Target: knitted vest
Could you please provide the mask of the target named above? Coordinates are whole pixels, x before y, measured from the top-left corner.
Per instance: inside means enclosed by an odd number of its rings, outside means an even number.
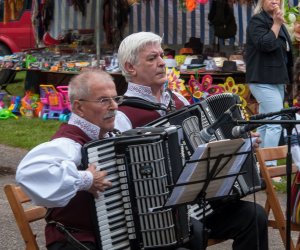
[[[125,105],[119,105],[118,110],[122,112],[128,117],[132,124],[133,129],[134,128],[143,126],[161,117],[161,115],[155,110],[148,110],[141,108],[133,107]],[[184,103],[175,95],[173,94],[172,96],[175,103],[176,109],[177,110],[183,107],[184,107]]]
[[[47,221],[53,221],[62,223],[72,234],[74,237],[80,241],[84,241],[95,242],[95,238],[93,230],[92,217],[94,206],[93,200],[93,196],[89,193],[85,191],[79,191],[70,201],[65,207],[53,208],[47,217]],[[86,143],[91,140],[81,129],[73,125],[66,124],[62,124],[60,128],[52,138],[53,139],[60,138],[62,137],[71,139],[81,144],[82,145]],[[57,230],[54,224],[47,224],[45,229],[46,241],[47,246],[54,242],[61,241],[65,241],[66,239],[65,235]],[[72,231],[71,228],[80,229]]]

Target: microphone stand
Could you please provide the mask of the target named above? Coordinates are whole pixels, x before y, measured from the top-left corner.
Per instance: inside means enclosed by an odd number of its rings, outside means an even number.
[[[237,125],[258,124],[258,125],[269,124],[281,124],[287,131],[287,145],[288,147],[286,159],[286,163],[287,183],[287,188],[286,221],[286,250],[290,250],[290,246],[291,242],[290,243],[291,235],[291,184],[292,164],[291,143],[291,139],[293,127],[296,125],[294,124],[300,124],[300,120],[251,120],[247,121],[243,120],[236,120],[233,122]]]

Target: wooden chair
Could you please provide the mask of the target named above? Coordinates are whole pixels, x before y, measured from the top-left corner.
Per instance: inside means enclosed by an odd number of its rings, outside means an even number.
[[[282,240],[286,247],[286,226],[285,211],[283,212],[278,198],[272,182],[272,178],[286,176],[286,165],[284,165],[273,167],[267,167],[265,163],[267,161],[285,159],[287,154],[287,145],[269,148],[259,148],[256,153],[257,159],[259,163],[260,170],[262,178],[265,180],[266,188],[265,190],[267,197],[265,205],[265,210],[269,216],[271,210],[273,214],[275,219],[268,219],[268,225],[273,228],[279,230]],[[291,250],[300,249],[300,233],[296,244],[296,246],[291,238],[290,242]],[[291,223],[291,231],[300,231],[300,225]],[[292,173],[296,173],[297,171],[296,167],[293,165]]]
[[[211,246],[221,243],[227,240],[215,239],[208,239],[207,247],[208,245],[208,247]]]
[[[9,184],[4,187],[4,190],[12,210],[17,224],[21,233],[23,239],[28,250],[35,250],[39,249],[36,240],[36,236],[33,232],[31,228],[30,223],[38,220],[43,219],[46,213],[46,208],[43,207],[30,205],[30,199],[23,191],[20,187],[13,184]]]

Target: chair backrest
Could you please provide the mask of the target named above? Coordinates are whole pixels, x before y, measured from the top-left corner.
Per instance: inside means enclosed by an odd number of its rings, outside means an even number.
[[[265,209],[268,215],[272,211],[274,219],[268,218],[268,224],[269,226],[279,230],[283,242],[286,246],[286,221],[285,214],[282,210],[280,202],[277,196],[277,193],[272,182],[272,178],[277,177],[286,176],[286,165],[282,165],[273,167],[266,166],[266,161],[285,159],[287,155],[287,146],[286,145],[282,146],[267,148],[258,148],[256,154],[262,178],[264,179],[266,186],[265,190],[267,197],[265,205]],[[299,244],[299,237],[298,241],[295,245],[291,238],[291,250],[299,249],[300,245]],[[300,229],[299,225],[291,224],[291,231],[299,231]],[[293,163],[292,173],[297,173],[297,168]]]
[[[285,159],[287,155],[287,146],[285,145],[283,146],[274,147],[266,148],[261,148],[257,149],[256,155],[260,166],[260,170],[264,173],[261,174],[267,174],[268,177],[272,178],[276,177],[285,176],[286,174],[286,165],[271,167],[266,166],[265,162],[268,161]],[[297,171],[296,167],[293,164],[292,173],[296,173]]]
[[[38,206],[28,205],[28,202],[30,205],[30,199],[24,192],[20,187],[13,184],[9,184],[4,187],[4,190],[12,210],[17,224],[22,236],[26,246],[26,249],[34,250],[39,248],[36,241],[36,236],[34,235],[30,225],[30,223],[44,218],[46,213],[46,208]],[[26,206],[23,205],[27,202]]]

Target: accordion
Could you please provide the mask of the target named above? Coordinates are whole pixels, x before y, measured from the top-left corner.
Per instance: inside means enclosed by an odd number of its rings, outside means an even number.
[[[198,145],[205,143],[200,136],[200,131],[206,128],[212,124],[226,111],[233,106],[240,103],[239,96],[229,93],[224,93],[222,94],[214,95],[207,98],[199,103],[186,107],[173,113],[170,113],[166,116],[160,118],[146,125],[153,127],[174,125],[178,125],[182,127],[185,148],[187,153],[186,158],[188,159]],[[233,187],[233,194],[243,197],[254,192],[261,190],[261,184],[259,174],[256,165],[256,161],[253,154],[250,154],[245,161],[245,162],[241,169],[244,174],[238,176],[234,186]],[[226,139],[233,139],[232,132],[234,125],[233,123],[228,122],[221,125],[215,132],[211,139],[211,141]],[[233,119],[242,119],[242,115],[239,108],[236,108],[232,113]]]
[[[223,93],[223,94],[211,96],[200,103],[202,111],[201,120],[201,124],[202,128],[205,128],[216,121],[223,113],[231,107],[240,103],[239,96],[233,94],[227,93]],[[255,159],[254,154],[249,154],[246,159],[241,169],[242,174],[237,177],[237,180],[233,188],[235,193],[237,193],[242,197],[255,192],[261,190],[261,181]],[[228,123],[222,124],[219,129],[216,130],[215,135],[211,140],[234,139],[232,131],[234,124],[229,122]],[[232,112],[232,118],[237,120],[241,120],[242,116],[241,112],[238,107],[236,110]],[[245,133],[244,138],[248,137]]]
[[[104,170],[108,172],[107,179],[112,182],[112,186],[101,193],[95,201],[95,222],[99,248],[104,250],[131,249],[156,249],[180,246],[189,240],[190,229],[188,213],[186,207],[162,208],[169,194],[169,186],[174,184],[182,168],[179,140],[180,133],[176,125],[168,128],[145,128],[129,130],[118,136],[90,142],[82,147],[83,167],[91,163],[95,164],[97,170]]]
[[[181,109],[170,113],[144,126],[146,127],[149,126],[152,127],[167,127],[171,125],[177,125],[182,127],[182,132],[183,136],[181,137],[183,146],[184,146],[185,156],[184,158],[189,159],[193,153],[195,148],[199,145],[205,143],[201,139],[199,135],[200,131],[200,127],[199,120],[201,117],[201,109],[198,104],[192,105],[184,107]]]

